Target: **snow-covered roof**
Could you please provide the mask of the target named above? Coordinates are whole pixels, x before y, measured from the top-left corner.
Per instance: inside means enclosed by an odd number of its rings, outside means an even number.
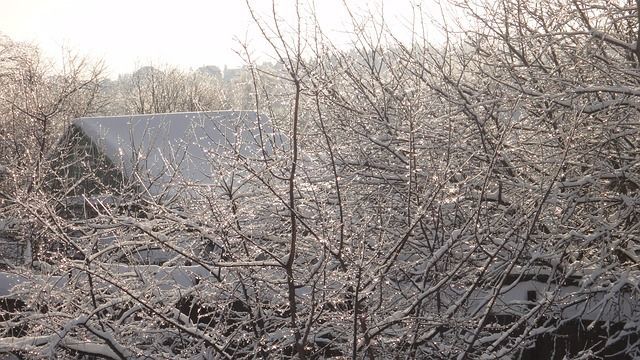
[[[13,288],[18,285],[24,282],[28,279],[20,275],[6,272],[0,272],[0,298],[9,296]]]
[[[92,141],[115,165],[121,168],[127,177],[137,174],[161,183],[174,180],[208,184],[215,182],[215,177],[221,164],[229,164],[231,160],[239,158],[261,160],[272,155],[274,149],[286,143],[286,139],[274,130],[268,118],[253,111],[217,111],[215,112],[201,112],[81,118],[74,121],[73,125]]]

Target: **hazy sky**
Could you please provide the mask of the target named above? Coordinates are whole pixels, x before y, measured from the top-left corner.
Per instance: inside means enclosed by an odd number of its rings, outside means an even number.
[[[187,0],[175,1],[153,0],[0,0],[0,32],[15,40],[34,42],[51,58],[61,58],[64,48],[70,49],[82,55],[104,60],[112,76],[122,73],[130,72],[143,65],[175,65],[186,69],[209,65],[236,67],[242,65],[242,59],[232,51],[240,49],[237,39],[247,40],[258,57],[266,50],[256,33],[244,0]],[[364,12],[368,9],[377,9],[383,1],[385,18],[403,32],[412,16],[412,1],[356,0],[345,0],[354,11]],[[345,24],[347,16],[341,0],[316,0],[317,13],[324,29],[329,29],[338,38],[351,28]],[[278,13],[285,19],[293,16],[293,0],[276,0],[279,9]],[[267,14],[271,8],[271,0],[251,0],[258,13]],[[259,60],[269,60],[263,54]]]

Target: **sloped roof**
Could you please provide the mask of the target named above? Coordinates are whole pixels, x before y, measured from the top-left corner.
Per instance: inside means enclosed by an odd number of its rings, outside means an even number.
[[[221,165],[229,165],[235,159],[255,160],[260,161],[271,156],[276,148],[282,148],[286,143],[286,138],[274,130],[268,118],[253,111],[218,111],[216,112],[201,112],[81,118],[74,121],[72,125],[87,137],[117,166],[121,168],[126,176],[142,176],[160,183],[166,183],[173,180],[180,180],[205,184],[214,182]]]

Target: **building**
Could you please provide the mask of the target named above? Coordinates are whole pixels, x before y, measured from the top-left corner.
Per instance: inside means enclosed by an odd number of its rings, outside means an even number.
[[[82,118],[73,121],[60,143],[54,162],[55,173],[50,182],[54,189],[63,189],[68,196],[97,196],[132,189],[152,195],[164,194],[177,187],[216,186],[230,174],[242,172],[242,166],[268,163],[276,151],[286,147],[286,138],[272,127],[268,118],[251,111],[218,111],[214,112],[201,112]]]

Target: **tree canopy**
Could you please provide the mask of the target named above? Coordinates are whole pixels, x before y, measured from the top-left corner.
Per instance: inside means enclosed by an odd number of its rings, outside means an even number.
[[[211,71],[143,68],[114,82],[105,80],[98,66],[71,55],[62,72],[49,67],[35,47],[0,39],[0,217],[14,240],[28,245],[24,263],[7,265],[0,282],[11,286],[0,302],[0,352],[30,357],[181,358],[185,359],[322,357],[479,359],[500,358],[634,358],[640,355],[638,332],[638,251],[640,167],[638,144],[640,43],[639,2],[617,0],[455,1],[440,5],[460,17],[427,18],[417,5],[410,42],[400,40],[379,17],[351,14],[353,29],[350,50],[333,43],[313,17],[300,16],[309,3],[297,3],[298,18],[286,22],[277,15],[253,18],[273,52],[276,64],[254,64],[246,46],[246,65],[232,82]],[[261,140],[251,156],[236,150],[222,161],[211,152],[201,159],[212,164],[214,184],[180,182],[182,193],[144,191],[150,187],[136,176],[99,196],[81,196],[82,214],[66,211],[73,180],[51,191],[51,174],[60,174],[53,154],[74,150],[57,140],[70,120],[82,116],[211,110],[248,108],[269,119],[276,130],[286,135],[286,145],[270,152]],[[443,36],[432,40],[426,28],[435,22]],[[74,155],[77,161],[86,161],[87,152]]]

